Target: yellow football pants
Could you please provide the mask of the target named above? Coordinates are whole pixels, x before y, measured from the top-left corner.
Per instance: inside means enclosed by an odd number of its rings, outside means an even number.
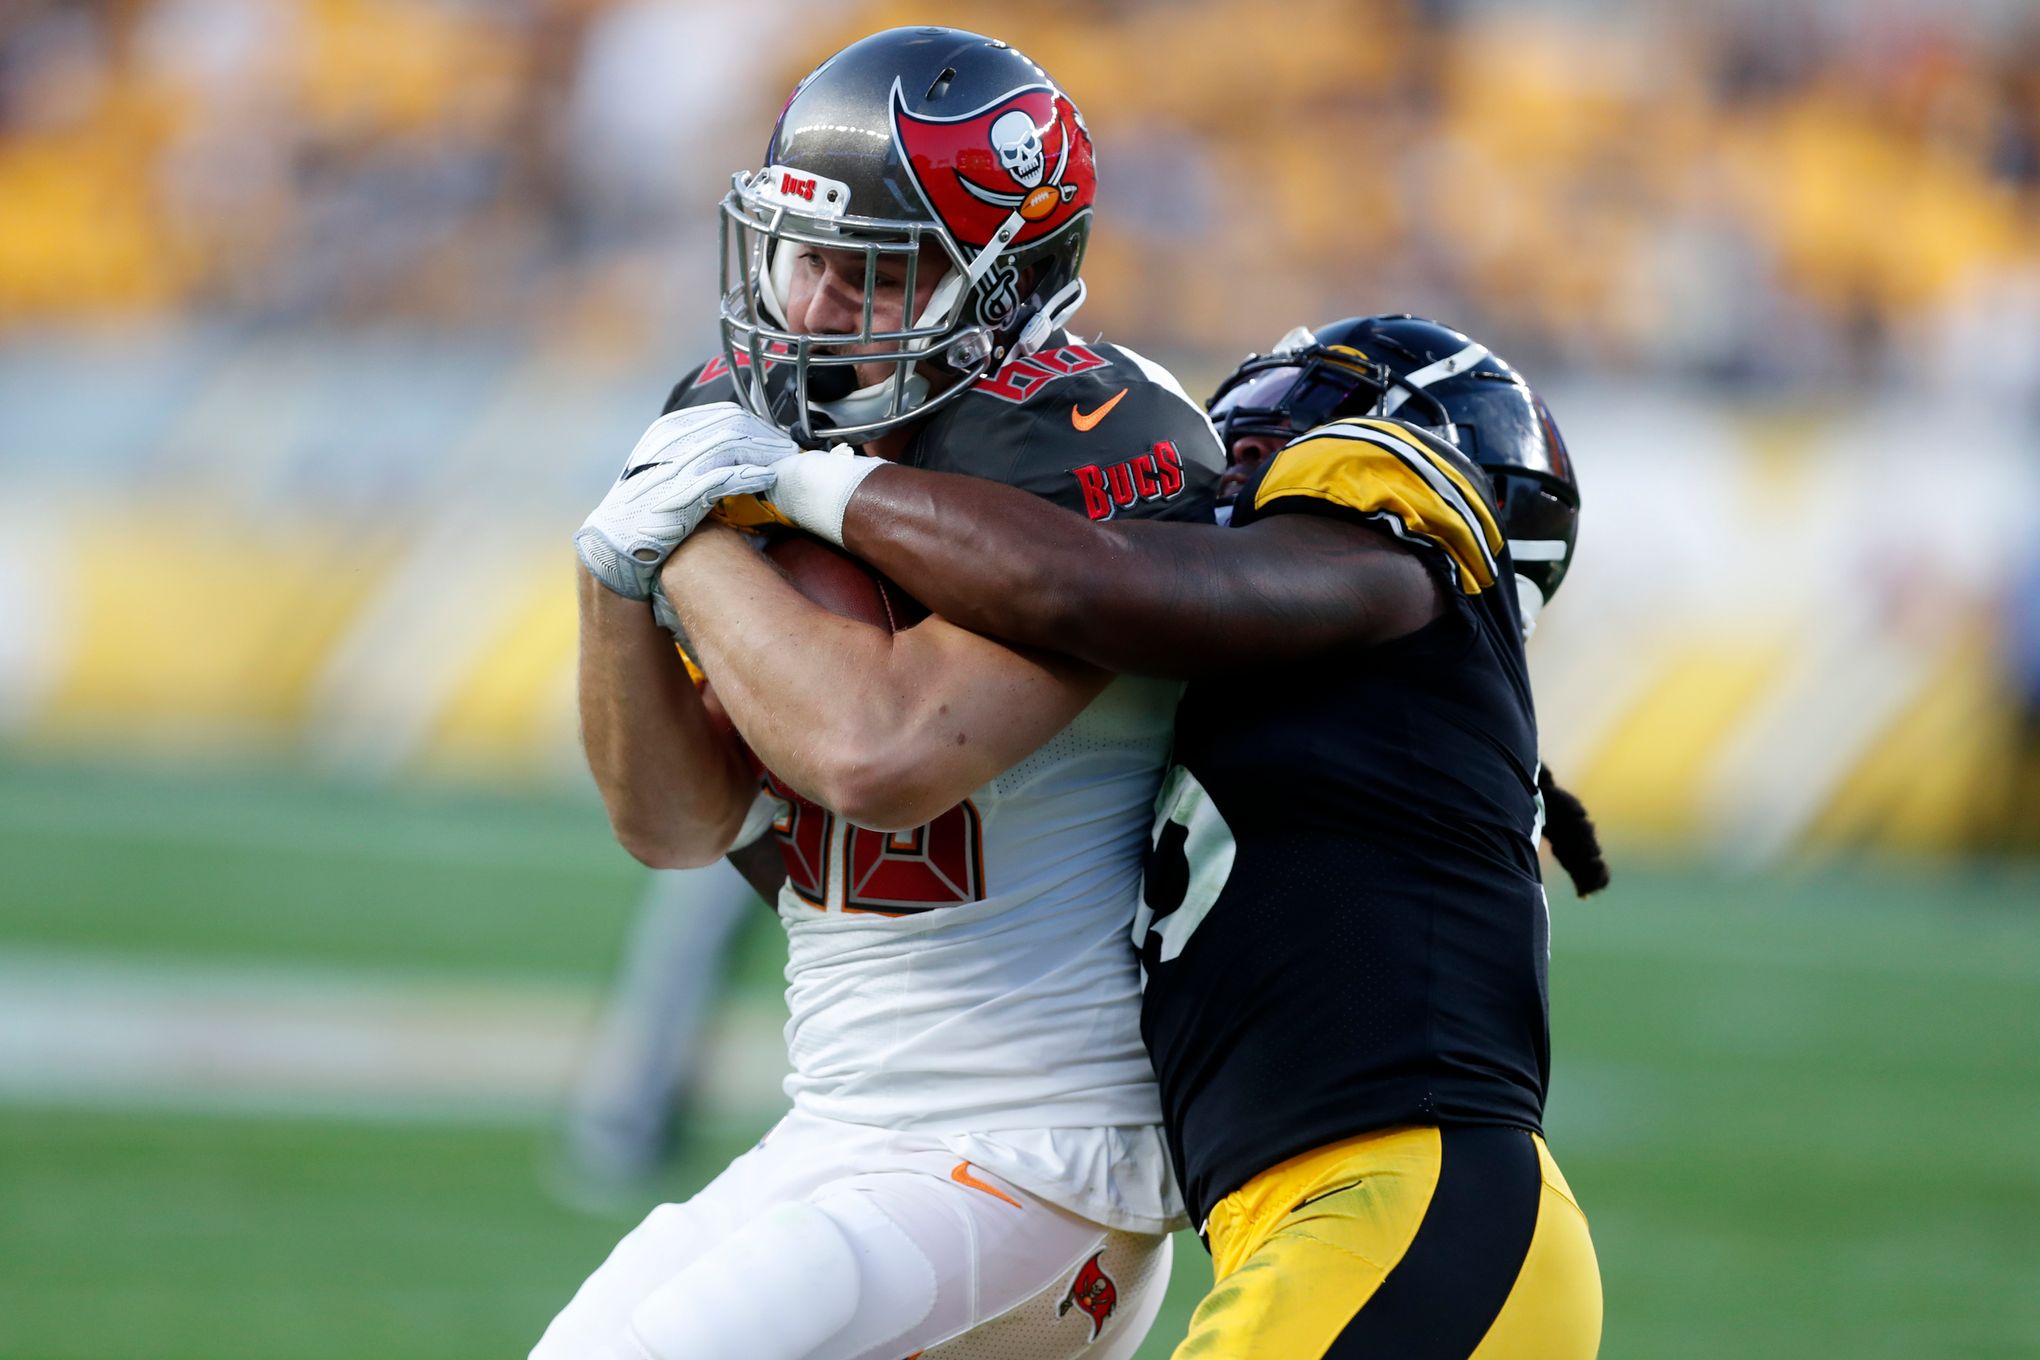
[[[1598,1350],[1602,1319],[1601,1281],[1587,1223],[1542,1139],[1519,1128],[1419,1126],[1389,1130],[1328,1145],[1273,1167],[1219,1202],[1207,1222],[1217,1281],[1196,1312],[1174,1360],[1364,1360],[1591,1360]]]

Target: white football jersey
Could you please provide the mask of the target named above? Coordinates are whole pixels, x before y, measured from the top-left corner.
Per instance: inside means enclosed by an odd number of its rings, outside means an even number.
[[[1181,1205],[1168,1164],[1154,1075],[1139,1031],[1140,979],[1129,939],[1155,797],[1170,746],[1180,684],[1121,676],[1047,744],[928,826],[905,833],[869,832],[796,797],[785,801],[776,827],[788,852],[789,878],[778,907],[789,934],[787,1039],[792,1070],[785,1086],[797,1109],[831,1119],[938,1135],[965,1157],[1086,1218],[1130,1231],[1166,1231],[1180,1223]]]

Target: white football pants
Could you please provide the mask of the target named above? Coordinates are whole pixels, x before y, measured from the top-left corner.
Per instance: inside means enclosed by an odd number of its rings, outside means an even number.
[[[794,1114],[687,1203],[659,1206],[621,1242],[550,1325],[530,1360],[898,1360],[918,1353],[920,1360],[1125,1360],[1146,1334],[1165,1293],[1171,1259],[1168,1237],[1116,1232],[1055,1207],[944,1149],[935,1138]]]

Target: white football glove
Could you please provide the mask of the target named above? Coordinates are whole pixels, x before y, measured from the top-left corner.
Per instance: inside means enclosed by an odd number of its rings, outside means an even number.
[[[577,554],[590,572],[610,591],[632,600],[646,600],[659,567],[722,497],[760,492],[772,484],[771,464],[800,450],[790,438],[732,403],[717,403],[667,414],[654,423],[632,451],[616,484],[574,537]]]
[[[627,457],[619,479],[630,477],[633,471],[648,464],[709,458],[701,467],[747,464],[767,466],[799,449],[782,431],[749,413],[734,402],[724,401],[673,411],[653,422]]]

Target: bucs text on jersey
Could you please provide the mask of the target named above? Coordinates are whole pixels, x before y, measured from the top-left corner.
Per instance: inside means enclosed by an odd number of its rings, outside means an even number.
[[[1244,710],[1236,686],[1192,683],[1181,708],[1173,766],[1161,795],[1135,937],[1145,972],[1143,1028],[1159,1077],[1174,1158],[1194,1217],[1257,1174],[1295,1155],[1365,1132],[1414,1123],[1540,1126],[1548,1072],[1546,906],[1539,873],[1536,733],[1511,567],[1480,470],[1449,444],[1397,421],[1356,418],[1314,430],[1262,465],[1233,504],[1234,528],[1280,513],[1322,514],[1369,525],[1408,544],[1434,568],[1449,598],[1443,615],[1410,636],[1262,675]]]
[[[797,1109],[835,1120],[938,1134],[964,1157],[1083,1217],[1131,1232],[1167,1231],[1182,1219],[1158,1125],[1161,1107],[1139,1030],[1140,974],[1125,935],[1137,905],[1146,832],[1170,746],[1179,684],[1121,677],[1041,749],[926,826],[906,832],[870,831],[769,782],[788,878],[777,908],[789,934],[789,1093]],[[1123,348],[1056,336],[1033,356],[1012,361],[919,425],[902,462],[1007,482],[1091,517],[1210,519],[1222,454],[1208,420],[1165,371]],[[666,409],[731,398],[727,361],[716,359],[676,388]]]

